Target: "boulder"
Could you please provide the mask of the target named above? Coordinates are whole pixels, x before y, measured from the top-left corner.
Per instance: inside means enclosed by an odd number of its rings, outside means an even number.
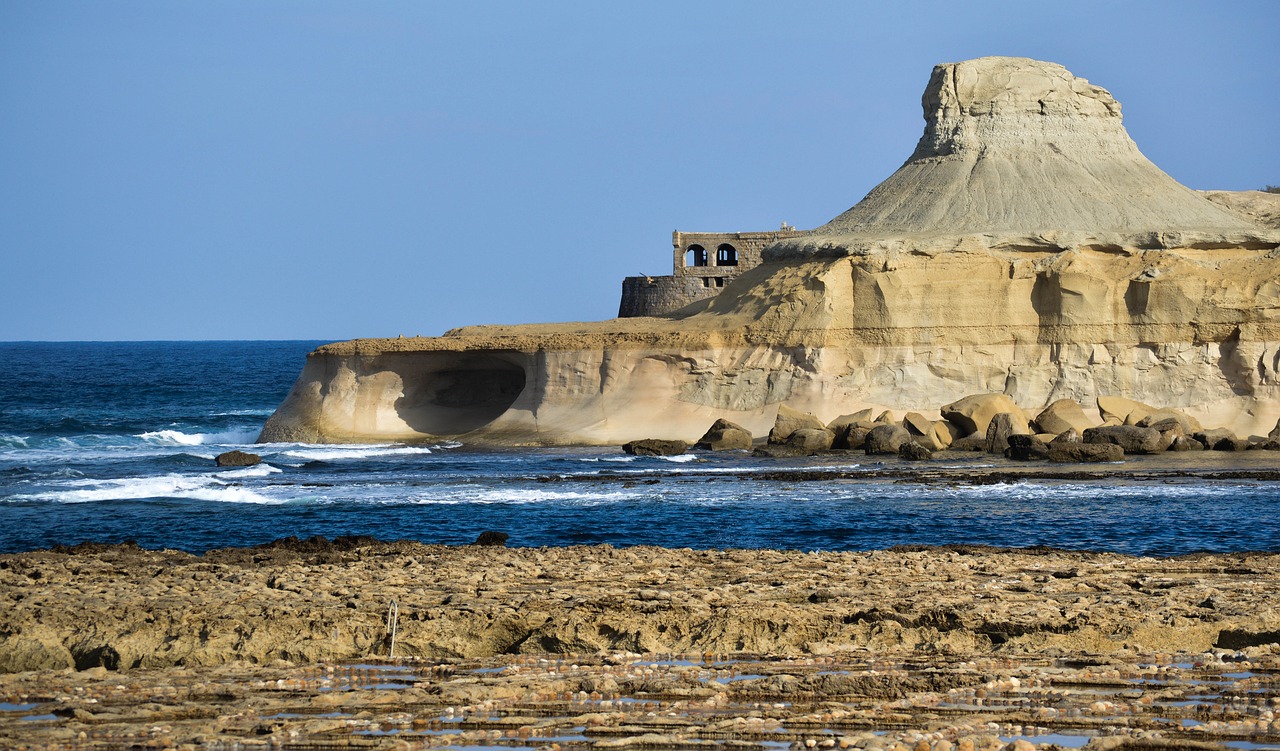
[[[1110,443],[1064,443],[1050,443],[1048,457],[1049,461],[1059,463],[1112,462],[1124,461],[1124,451],[1120,446]]]
[[[485,546],[500,547],[504,546],[509,538],[509,534],[499,531],[488,530],[481,533],[478,538],[471,544],[477,546]]]
[[[1280,441],[1280,420],[1278,420],[1275,427],[1270,431],[1267,437],[1271,440],[1275,440]]]
[[[1071,429],[1082,431],[1093,426],[1093,422],[1086,416],[1081,405],[1073,400],[1067,399],[1060,399],[1050,404],[1035,417],[1034,421],[1039,428],[1041,432],[1057,435]]]
[[[954,441],[948,446],[948,450],[954,451],[985,452],[987,444],[986,436],[975,434],[960,438]]]
[[[1159,453],[1164,445],[1163,438],[1160,432],[1152,429],[1128,425],[1119,426],[1102,426],[1085,430],[1082,436],[1084,444],[1113,444],[1121,447],[1126,454],[1144,454]]]
[[[1142,418],[1156,411],[1153,407],[1127,398],[1115,396],[1097,396],[1097,405],[1104,422],[1113,422],[1113,424],[1125,424],[1132,425]]]
[[[1050,443],[1050,445],[1075,444],[1079,444],[1083,442],[1080,432],[1072,428],[1057,435]]]
[[[742,426],[724,419],[717,419],[695,445],[694,448],[712,451],[737,450],[751,450],[753,439],[751,433]]]
[[[913,440],[908,440],[899,447],[898,454],[901,459],[911,461],[916,461],[931,460],[934,454],[928,448]]]
[[[959,426],[966,436],[975,433],[985,435],[991,419],[998,413],[1010,413],[1021,414],[1013,399],[1002,393],[992,393],[967,396],[941,408],[941,414],[943,418]]]
[[[1163,432],[1169,428],[1160,425],[1166,425],[1171,421],[1176,422],[1182,430],[1184,435],[1191,435],[1204,429],[1197,419],[1180,410],[1167,408],[1163,408],[1154,411],[1137,420],[1134,424],[1143,427],[1151,427]]]
[[[834,437],[832,432],[824,428],[802,428],[791,433],[784,445],[790,447],[809,452],[826,451],[832,448]]]
[[[687,443],[679,440],[657,439],[643,439],[625,443],[622,447],[625,453],[638,456],[672,456],[686,453],[689,447]]]
[[[1035,436],[1014,434],[1008,437],[1008,446],[1003,453],[1006,458],[1018,460],[1042,460],[1048,458],[1050,451],[1049,445]]]
[[[797,457],[808,456],[812,453],[807,450],[788,445],[772,444],[767,444],[755,447],[752,452],[752,456],[766,458],[790,458]]]
[[[258,465],[262,460],[260,456],[256,454],[236,450],[232,450],[218,455],[215,459],[216,466],[223,467],[243,467]]]
[[[832,448],[837,449],[856,450],[864,447],[866,437],[873,428],[864,425],[854,424],[844,425],[842,430],[834,433]]]
[[[784,404],[779,406],[774,426],[768,436],[768,444],[784,444],[793,432],[800,429],[825,429],[825,425],[813,414],[802,412],[788,407]]]
[[[912,439],[910,433],[904,428],[895,424],[881,424],[870,430],[865,439],[864,448],[867,454],[874,455],[897,454],[902,445]]]
[[[892,424],[897,422],[893,412],[889,410],[885,410],[873,421],[877,424]]]
[[[1009,445],[1009,438],[1013,435],[1029,435],[1031,431],[1022,413],[1018,412],[1004,412],[994,415],[988,425],[986,436],[986,452],[991,453],[1003,453]]]
[[[826,425],[827,429],[837,434],[848,426],[863,422],[870,422],[872,419],[873,409],[867,408],[856,412],[839,416]]]
[[[1242,440],[1230,430],[1225,428],[1215,428],[1194,433],[1193,438],[1199,442],[1207,449],[1221,451],[1229,451],[1244,450],[1247,446],[1247,441]]]

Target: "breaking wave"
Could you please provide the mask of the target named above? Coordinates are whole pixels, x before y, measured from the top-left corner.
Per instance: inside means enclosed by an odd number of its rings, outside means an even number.
[[[259,430],[255,429],[242,429],[211,433],[187,433],[176,430],[163,430],[143,433],[135,436],[153,445],[166,446],[225,445],[242,445],[251,444],[256,440]]]
[[[123,478],[106,480],[89,479],[69,482],[64,489],[53,490],[27,495],[11,496],[10,501],[42,501],[64,503],[84,503],[168,498],[230,503],[267,504],[283,504],[287,499],[274,499],[244,487],[222,481],[221,477],[234,476],[237,471],[215,475],[182,475],[172,474],[160,476]],[[242,474],[238,477],[263,476],[276,468],[270,468],[265,473],[256,475]],[[245,469],[258,470],[258,466]]]
[[[330,447],[310,446],[300,449],[290,449],[279,454],[280,457],[305,461],[355,460],[388,456],[408,456],[434,453],[431,447],[420,446],[355,445],[357,446]]]

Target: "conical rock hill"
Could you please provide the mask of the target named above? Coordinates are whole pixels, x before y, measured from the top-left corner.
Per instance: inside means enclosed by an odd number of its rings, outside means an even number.
[[[1113,245],[1136,247],[1215,247],[1273,242],[1275,238],[1176,182],[1143,155],[1123,127],[1120,105],[1107,90],[1074,76],[1060,65],[1023,58],[990,57],[935,66],[923,99],[926,129],[909,160],[853,207],[805,237],[778,244],[770,254],[777,259],[821,252],[837,254],[892,240],[945,245],[964,235],[982,235],[990,246],[1066,247]]]

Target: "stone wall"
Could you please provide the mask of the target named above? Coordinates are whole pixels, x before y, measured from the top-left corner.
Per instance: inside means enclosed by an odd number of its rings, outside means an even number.
[[[763,232],[712,233],[674,231],[672,236],[673,256],[673,276],[626,277],[618,317],[657,316],[672,312],[696,301],[714,296],[740,274],[760,264],[763,249],[775,241],[803,234],[785,224],[779,230]]]
[[[663,315],[702,299],[716,295],[722,287],[713,286],[716,280],[709,277],[701,278],[694,276],[634,276],[623,279],[622,298],[618,314],[619,318]]]

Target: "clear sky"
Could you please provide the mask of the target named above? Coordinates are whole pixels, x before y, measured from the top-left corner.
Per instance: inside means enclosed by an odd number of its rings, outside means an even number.
[[[855,203],[908,157],[922,129],[920,96],[933,64],[996,54],[1052,60],[1110,90],[1123,104],[1126,126],[1146,156],[1192,188],[1249,189],[1280,183],[1280,2],[1127,1],[1077,2],[524,2],[117,1],[0,0],[0,340],[316,338],[434,334],[465,324],[589,320],[615,316],[623,275],[671,273],[670,231],[739,231],[818,226]]]

